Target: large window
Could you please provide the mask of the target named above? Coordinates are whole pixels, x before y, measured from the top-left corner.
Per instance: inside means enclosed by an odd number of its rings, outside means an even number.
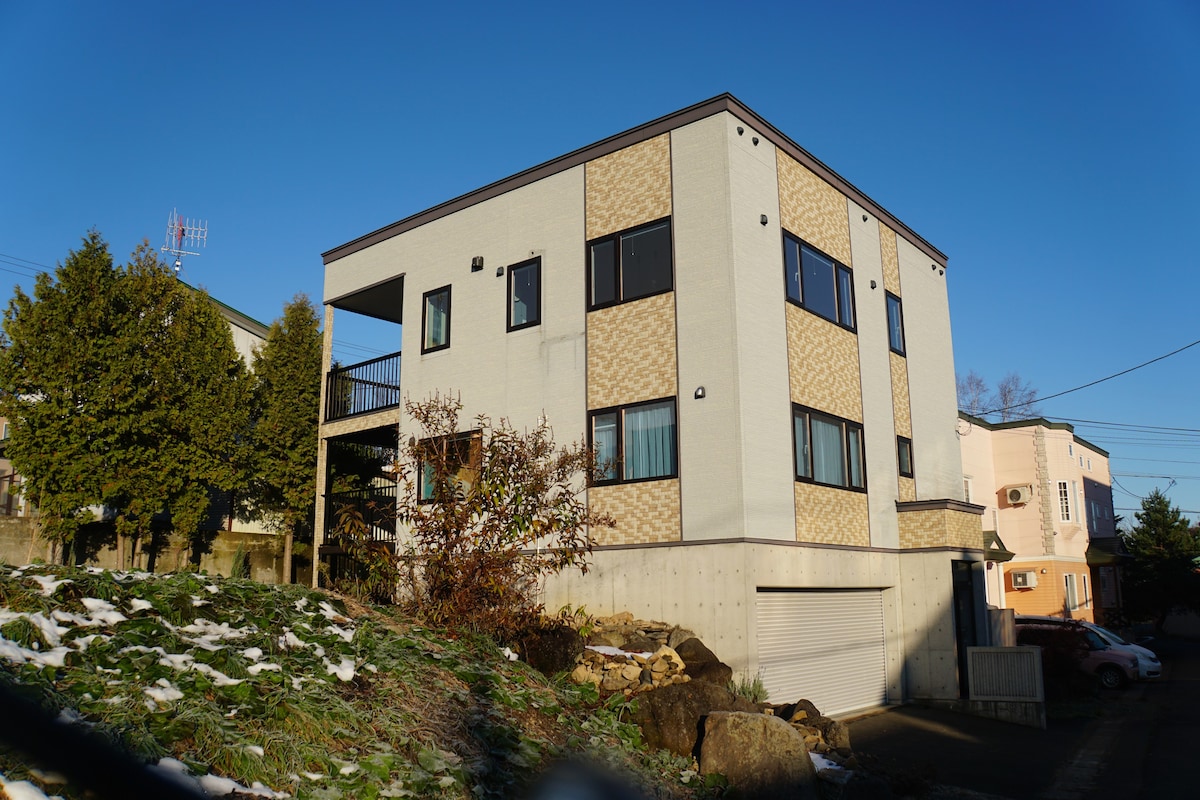
[[[860,424],[795,405],[793,411],[793,423],[795,474],[796,480],[865,491],[865,481],[863,451],[863,429]]]
[[[444,436],[421,440],[419,444],[418,498],[422,502],[451,500],[455,495],[466,494],[475,485],[481,464],[481,435],[477,431],[451,436]]]
[[[889,346],[892,351],[901,355],[905,355],[905,345],[901,299],[890,293],[886,293],[887,315]]]
[[[850,330],[855,330],[855,314],[851,271],[847,268],[790,234],[784,233],[784,262],[787,297],[791,301],[817,314]]]
[[[671,225],[668,219],[592,241],[589,245],[589,308],[593,309],[609,306],[668,291],[673,288],[673,275]]]
[[[540,271],[541,264],[538,258],[508,267],[508,331],[539,325],[540,321]]]
[[[596,470],[592,478],[595,484],[604,484],[677,477],[676,405],[674,398],[590,412],[590,443],[596,454]]]
[[[423,295],[422,336],[422,354],[450,347],[450,312],[451,286],[446,286],[441,288],[427,292]]]

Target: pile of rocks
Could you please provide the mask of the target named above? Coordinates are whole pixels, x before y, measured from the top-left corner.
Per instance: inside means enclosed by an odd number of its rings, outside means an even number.
[[[765,706],[762,712],[781,718],[801,735],[806,749],[824,756],[835,764],[853,769],[858,765],[851,749],[849,730],[844,723],[822,715],[812,702],[800,699],[797,703],[775,706]]]
[[[602,691],[612,693],[621,692],[628,696],[661,687],[690,681],[690,677],[683,674],[684,664],[676,651],[664,644],[650,654],[625,652],[611,645],[602,650],[587,648],[579,657],[579,662],[569,677],[576,684],[591,683]]]

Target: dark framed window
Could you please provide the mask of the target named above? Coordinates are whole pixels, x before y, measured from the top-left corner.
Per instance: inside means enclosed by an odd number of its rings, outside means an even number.
[[[610,484],[678,477],[678,446],[675,397],[593,411],[589,413],[589,444],[595,452],[596,466],[592,479],[594,485]]]
[[[589,275],[588,296],[589,310],[618,304],[669,291],[673,288],[673,269],[671,223],[669,218],[617,233],[589,242]]]
[[[452,436],[442,436],[421,440],[418,445],[417,493],[419,502],[445,501],[469,492],[477,480],[482,458],[481,435],[477,430]]]
[[[863,429],[861,424],[793,404],[793,427],[795,478],[799,481],[858,490],[866,490],[863,444]]]
[[[792,302],[824,318],[852,331],[856,328],[853,286],[851,270],[789,233],[784,232],[784,267],[787,298]]]
[[[451,287],[448,285],[423,294],[422,326],[422,354],[448,348],[450,344]]]
[[[888,332],[890,350],[900,355],[905,355],[905,344],[901,298],[888,292],[886,296]]]
[[[508,267],[508,296],[507,329],[511,331],[534,326],[540,324],[541,272],[541,258],[537,258]]]
[[[914,477],[913,463],[912,442],[909,438],[897,436],[897,445],[898,471],[901,477],[911,478]]]

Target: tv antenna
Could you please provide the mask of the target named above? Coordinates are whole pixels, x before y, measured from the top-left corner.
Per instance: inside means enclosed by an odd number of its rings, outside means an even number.
[[[208,233],[207,222],[183,217],[178,214],[177,210],[173,210],[169,216],[166,231],[165,241],[161,251],[170,253],[176,258],[173,265],[175,273],[179,274],[181,270],[183,257],[189,255],[199,255],[196,249],[205,247]]]

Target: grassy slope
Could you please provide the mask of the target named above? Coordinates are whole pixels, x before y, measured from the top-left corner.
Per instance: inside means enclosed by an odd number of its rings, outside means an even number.
[[[148,761],[173,756],[196,773],[229,777],[248,787],[254,782],[300,798],[449,797],[510,797],[552,760],[573,753],[603,759],[610,769],[633,773],[646,791],[658,797],[690,796],[688,763],[666,755],[640,752],[637,728],[623,722],[620,701],[599,706],[587,690],[549,681],[523,664],[508,662],[490,642],[430,631],[377,610],[341,603],[300,586],[274,586],[188,574],[149,576],[38,566],[19,569],[0,566],[0,680],[55,710],[74,709],[88,723]],[[19,755],[0,749],[0,772],[12,780],[30,775]],[[78,788],[55,786],[52,792],[68,798],[82,796]],[[47,579],[70,581],[48,586]]]

